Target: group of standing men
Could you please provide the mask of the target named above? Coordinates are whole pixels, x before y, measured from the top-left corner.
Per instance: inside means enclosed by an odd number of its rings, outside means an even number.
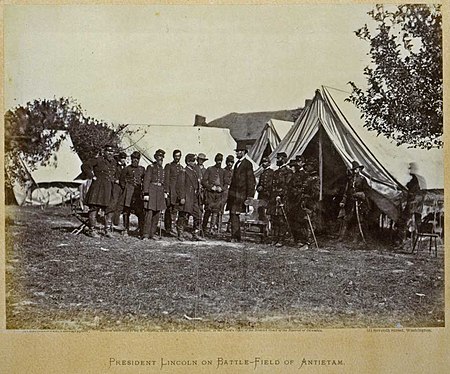
[[[156,233],[161,213],[164,212],[164,228],[167,235],[176,236],[180,241],[184,240],[186,227],[191,216],[193,220],[192,239],[201,241],[204,235],[216,235],[220,229],[224,209],[230,212],[231,242],[241,241],[240,214],[246,212],[245,202],[255,196],[255,188],[262,203],[258,211],[259,219],[270,222],[272,242],[279,247],[290,238],[301,246],[312,243],[315,227],[318,221],[319,181],[315,160],[307,160],[299,156],[287,162],[288,158],[285,152],[277,153],[277,170],[271,169],[269,158],[263,158],[261,174],[257,186],[252,163],[248,158],[245,144],[238,142],[235,159],[233,155],[228,155],[222,169],[223,155],[219,153],[214,157],[215,164],[207,168],[203,165],[207,158],[204,153],[184,155],[185,167],[180,164],[182,154],[180,150],[173,150],[173,160],[163,167],[165,151],[158,149],[154,155],[154,161],[146,169],[139,165],[140,152],[132,152],[130,165],[125,166],[126,154],[122,152],[114,157],[113,146],[106,146],[101,156],[89,160],[82,165],[82,170],[92,182],[84,201],[89,207],[89,236],[98,237],[97,224],[97,214],[101,209],[105,214],[104,231],[105,237],[111,237],[114,226],[123,230],[124,235],[128,235],[130,226],[130,216],[133,212],[138,217],[138,236],[144,240],[159,239]],[[357,221],[360,226],[366,211],[367,203],[365,192],[368,188],[367,181],[359,173],[363,167],[354,161],[341,204],[344,218],[341,236]],[[121,213],[123,218],[123,228],[119,223]]]
[[[262,163],[263,170],[257,186],[258,198],[267,202],[267,209],[260,212],[261,220],[267,214],[271,223],[272,239],[273,244],[281,246],[291,237],[295,244],[303,246],[311,243],[314,235],[313,223],[317,205],[319,190],[318,178],[313,161],[308,162],[300,155],[288,162],[286,152],[277,153],[277,170],[270,169],[270,162],[268,158],[263,158]]]
[[[237,162],[234,168],[234,156],[230,155],[226,158],[226,165],[222,169],[223,155],[219,153],[214,157],[215,164],[207,169],[203,164],[208,159],[202,152],[197,155],[190,153],[185,155],[185,168],[180,163],[182,155],[180,150],[173,150],[173,161],[163,166],[165,151],[158,149],[153,156],[155,161],[145,168],[139,165],[141,154],[136,151],[131,154],[131,164],[125,167],[126,154],[122,152],[115,156],[113,147],[107,145],[100,156],[91,159],[82,164],[82,172],[92,181],[84,202],[89,208],[88,236],[99,237],[97,218],[100,210],[104,212],[103,234],[111,238],[114,227],[123,231],[124,235],[128,235],[130,226],[130,216],[133,212],[138,217],[138,236],[144,240],[158,239],[156,232],[161,213],[164,212],[164,229],[167,234],[176,236],[180,240],[184,240],[185,229],[191,215],[193,219],[192,239],[203,240],[200,231],[213,235],[219,231],[223,211],[228,200],[231,219],[231,230],[233,239],[240,240],[239,221],[239,213],[244,211],[244,200],[254,194],[255,179],[250,161],[242,159],[247,151],[236,149]],[[123,218],[123,227],[119,226],[121,213]]]

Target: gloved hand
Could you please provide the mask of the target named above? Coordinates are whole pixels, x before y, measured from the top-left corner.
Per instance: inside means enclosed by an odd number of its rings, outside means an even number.
[[[149,196],[147,195],[146,194],[143,198],[144,201],[149,201]]]
[[[184,205],[185,204],[185,200],[183,197],[180,201],[180,205]]]

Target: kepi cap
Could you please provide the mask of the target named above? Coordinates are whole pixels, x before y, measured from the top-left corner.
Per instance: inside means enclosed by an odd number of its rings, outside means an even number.
[[[165,155],[165,151],[161,149],[159,149],[155,152],[154,156],[157,157],[155,156],[160,156],[164,157]]]
[[[351,170],[353,170],[358,169],[358,168],[362,170],[364,167],[365,166],[361,165],[356,161],[352,161],[352,166]]]

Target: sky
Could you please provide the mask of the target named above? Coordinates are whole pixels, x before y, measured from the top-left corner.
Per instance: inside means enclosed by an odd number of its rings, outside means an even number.
[[[48,6],[5,6],[4,20],[5,86],[4,104],[6,110],[37,98],[74,97],[89,116],[112,123],[179,125],[193,126],[195,113],[205,116],[208,122],[232,112],[268,111],[303,107],[305,100],[314,96],[315,90],[323,85],[350,92],[347,82],[354,81],[359,87],[364,86],[363,68],[369,64],[368,44],[355,36],[354,31],[371,21],[367,13],[373,7],[368,5],[285,5],[121,6]],[[424,160],[422,169],[432,183],[429,187],[443,187],[443,151],[425,152],[406,150],[404,146],[395,157],[402,159],[401,167],[416,159]],[[362,137],[375,145],[380,140],[363,129]]]
[[[89,115],[112,123],[146,123],[153,124],[192,125],[195,114],[202,114],[209,121],[232,112],[246,112],[301,108],[306,98],[314,97],[314,91],[322,85],[344,88],[349,80],[364,84],[362,70],[368,63],[367,51],[369,46],[354,35],[354,31],[370,20],[366,13],[372,8],[366,5],[339,6],[335,5],[221,6],[6,6],[5,18],[5,110],[36,98],[68,96],[76,98]]]

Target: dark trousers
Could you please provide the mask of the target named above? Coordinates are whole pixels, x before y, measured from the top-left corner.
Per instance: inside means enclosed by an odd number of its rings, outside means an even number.
[[[231,237],[234,239],[241,240],[240,220],[239,215],[238,213],[234,213],[230,212],[231,232]]]
[[[143,237],[149,238],[153,237],[156,231],[160,216],[160,211],[146,210],[145,211],[145,218],[143,230]]]
[[[166,232],[166,233],[170,233],[172,230],[172,226],[176,219],[177,213],[177,211],[175,205],[168,205],[165,211],[164,216],[164,228]]]
[[[100,209],[105,210],[106,210],[106,207],[100,206],[91,206],[89,207],[88,220],[88,226],[91,230],[95,229],[95,227],[97,223],[97,216]],[[105,230],[107,230],[111,229],[112,218],[113,214],[112,212],[108,212],[110,213],[105,213],[104,220],[105,218],[104,224]]]
[[[271,216],[272,224],[272,235],[274,240],[278,242],[280,242],[285,241],[288,230],[287,223],[285,219],[284,215],[280,215],[276,214],[278,215],[273,215]]]
[[[192,215],[188,212],[184,212],[180,211],[178,215],[177,224],[177,228],[183,230],[184,230],[188,223],[189,219],[189,217]],[[193,218],[193,230],[197,232],[200,226],[200,220],[198,216],[192,214]]]
[[[138,226],[140,235],[144,234],[143,233],[143,227],[145,216],[143,210],[135,209],[130,208],[132,207],[123,207],[123,217],[124,225],[127,232],[129,229],[130,215],[133,213],[137,216],[138,220]]]

